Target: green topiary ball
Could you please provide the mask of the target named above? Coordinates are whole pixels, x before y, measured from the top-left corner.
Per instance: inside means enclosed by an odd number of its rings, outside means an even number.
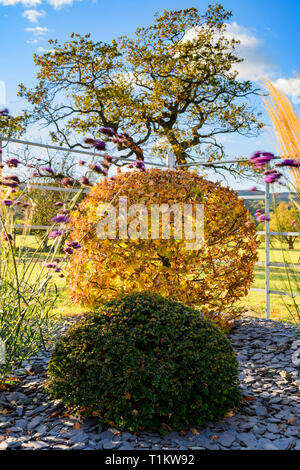
[[[147,429],[155,431],[170,427],[181,428],[186,425],[201,425],[204,420],[211,420],[222,416],[240,402],[237,385],[238,365],[232,346],[224,333],[202,316],[200,312],[175,301],[168,300],[156,294],[145,292],[124,296],[105,304],[95,312],[87,314],[73,326],[68,331],[58,342],[50,361],[48,372],[48,390],[53,397],[61,399],[65,405],[80,410],[87,415],[99,416],[101,421],[134,431],[141,429]]]

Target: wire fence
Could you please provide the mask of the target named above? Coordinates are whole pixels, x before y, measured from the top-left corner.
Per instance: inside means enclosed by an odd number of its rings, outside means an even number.
[[[266,309],[266,318],[270,320],[271,308],[271,294],[296,297],[300,297],[300,293],[297,292],[293,293],[285,291],[271,290],[270,284],[271,278],[271,267],[279,267],[296,269],[300,269],[300,264],[280,263],[275,263],[270,261],[271,240],[271,236],[299,236],[300,232],[278,232],[270,231],[270,225],[268,220],[265,221],[265,231],[258,231],[257,234],[265,236],[265,262],[257,262],[256,266],[265,266],[265,289],[255,288],[249,289],[254,292],[265,293]],[[0,148],[2,148],[2,141],[6,141],[23,145],[71,153],[82,154],[95,157],[95,153],[82,150],[73,149],[16,139],[4,137],[0,136]],[[174,156],[171,152],[166,155],[166,162],[164,163],[145,161],[145,165],[173,170],[186,167],[197,166],[209,167],[212,163],[196,162],[192,162],[187,164],[175,165]],[[238,191],[238,196],[244,200],[264,200],[265,206],[265,213],[268,219],[270,215],[270,183],[265,183],[265,190],[264,194],[243,195]],[[55,186],[51,186],[34,184],[30,184],[30,188],[51,191],[79,192],[79,189],[71,188],[63,188]],[[241,159],[229,160],[214,162],[214,166],[245,162],[249,159]],[[49,230],[51,227],[47,225],[32,225],[26,228],[33,230]],[[135,160],[129,159],[122,157],[113,157],[117,160],[123,160],[127,162],[134,162]],[[21,224],[15,224],[13,228],[21,229],[25,226]],[[27,185],[20,185],[21,189],[25,189]],[[2,163],[3,154],[0,154],[0,162]],[[88,193],[90,189],[84,189],[83,192]]]

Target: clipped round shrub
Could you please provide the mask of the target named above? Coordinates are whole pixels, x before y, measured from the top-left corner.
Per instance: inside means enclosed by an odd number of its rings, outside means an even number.
[[[119,294],[141,291],[151,291],[184,303],[190,306],[201,306],[202,312],[222,327],[236,315],[236,311],[232,308],[236,301],[247,294],[253,280],[253,270],[257,257],[257,249],[256,228],[247,209],[234,191],[204,179],[192,172],[151,169],[144,172],[129,172],[116,176],[114,180],[106,179],[95,186],[73,214],[71,218],[72,239],[81,240],[82,248],[72,255],[69,263],[67,279],[72,300],[93,309],[98,304]],[[204,243],[201,249],[186,249],[186,239],[164,239],[161,232],[158,239],[151,239],[152,222],[151,213],[153,204],[179,204],[204,205]],[[119,236],[118,227],[114,239],[100,239],[97,234],[98,209],[100,204],[110,202],[116,209],[118,218],[119,202],[121,197],[127,197],[128,208],[141,203],[147,208],[149,225],[148,239],[124,239]]]
[[[59,339],[50,361],[48,372],[48,390],[53,397],[60,399],[68,406],[86,415],[98,416],[101,422],[135,431],[142,429],[159,430],[182,427],[186,425],[201,425],[204,420],[211,420],[221,417],[240,402],[237,385],[238,367],[235,355],[227,336],[209,320],[205,319],[200,312],[177,302],[165,299],[159,295],[145,292],[126,295],[102,305],[97,311],[87,314],[69,329],[65,335]]]

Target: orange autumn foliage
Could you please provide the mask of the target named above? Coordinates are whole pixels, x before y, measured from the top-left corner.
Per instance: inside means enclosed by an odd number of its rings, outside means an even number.
[[[253,280],[253,268],[257,258],[256,250],[258,245],[255,225],[250,220],[250,214],[235,192],[216,183],[209,182],[196,174],[188,171],[177,171],[152,169],[145,172],[136,171],[120,174],[113,180],[105,179],[94,187],[71,217],[72,239],[80,241],[82,248],[71,256],[68,268],[68,285],[73,301],[92,307],[121,293],[130,293],[134,291],[152,291],[189,305],[199,307],[205,315],[210,317],[221,326],[229,325],[233,315],[233,304],[247,293]],[[185,244],[186,240],[162,239],[99,239],[96,232],[97,210],[100,203],[110,202],[117,207],[120,196],[127,196],[128,206],[139,203],[145,204],[150,212],[150,204],[204,204],[204,243],[201,249],[186,251]]]

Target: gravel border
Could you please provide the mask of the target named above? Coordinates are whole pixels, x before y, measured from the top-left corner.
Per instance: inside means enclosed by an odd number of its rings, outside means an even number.
[[[240,369],[240,387],[243,398],[241,406],[222,421],[207,422],[200,428],[179,432],[173,431],[164,436],[148,432],[142,432],[137,435],[126,432],[120,432],[116,429],[99,426],[96,419],[86,419],[79,427],[77,417],[67,416],[60,401],[51,400],[42,387],[49,356],[40,354],[33,357],[19,369],[16,374],[22,381],[10,390],[0,393],[0,450],[12,449],[31,450],[74,450],[78,449],[91,450],[113,449],[117,450],[203,450],[237,450],[241,449],[254,450],[300,450],[300,367],[297,360],[300,345],[294,342],[300,339],[300,333],[297,328],[283,323],[251,317],[244,317],[236,323],[229,337],[238,358]],[[64,322],[64,331],[73,320]]]

